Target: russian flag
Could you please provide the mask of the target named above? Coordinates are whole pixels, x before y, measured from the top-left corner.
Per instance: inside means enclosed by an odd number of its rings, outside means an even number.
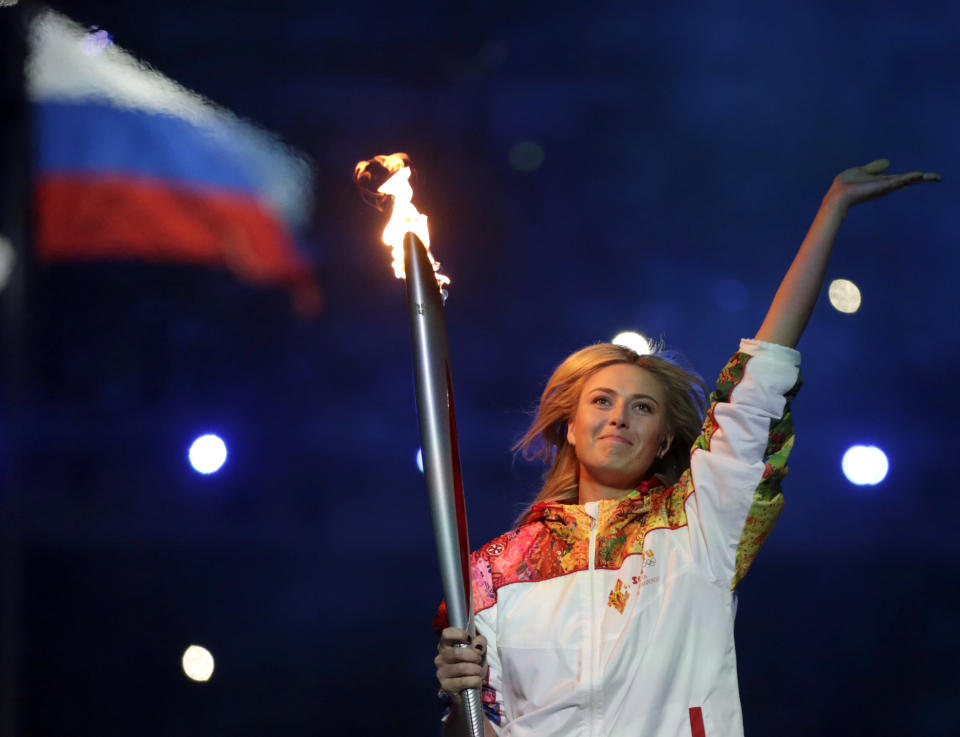
[[[40,259],[51,262],[103,259],[132,259],[228,267],[246,280],[294,286],[302,308],[311,288],[319,304],[311,265],[298,250],[291,233],[308,219],[312,188],[310,168],[305,160],[275,138],[167,78],[111,43],[105,32],[93,32],[48,9],[38,14],[31,24],[27,70],[27,95],[33,104],[34,238]]]

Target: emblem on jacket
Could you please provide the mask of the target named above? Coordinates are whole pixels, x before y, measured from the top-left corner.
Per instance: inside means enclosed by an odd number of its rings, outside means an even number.
[[[625,583],[618,578],[615,586],[610,592],[608,598],[608,606],[615,608],[622,614],[631,592],[631,586],[636,588],[655,583],[660,580],[659,576],[650,576],[646,573],[646,569],[657,565],[653,549],[645,549],[642,554],[641,573],[633,576],[630,583]]]
[[[608,606],[615,608],[622,614],[624,610],[627,601],[630,595],[629,590],[625,588],[623,582],[618,578],[614,589],[610,592],[608,600]]]

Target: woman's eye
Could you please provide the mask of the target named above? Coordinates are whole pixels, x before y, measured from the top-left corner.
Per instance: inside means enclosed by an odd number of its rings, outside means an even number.
[[[601,396],[593,398],[593,403],[597,405],[606,406],[609,402],[608,398]]]
[[[639,411],[646,412],[650,411],[650,405],[644,402],[640,402],[634,405],[635,409]]]

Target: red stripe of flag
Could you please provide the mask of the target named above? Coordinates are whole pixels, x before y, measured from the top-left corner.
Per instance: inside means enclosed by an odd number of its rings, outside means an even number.
[[[118,175],[94,177],[58,174],[42,178],[35,186],[34,201],[36,245],[41,259],[55,262],[114,258],[227,266],[244,278],[265,283],[287,283],[300,280],[309,269],[284,229],[270,213],[252,197],[227,192],[180,190],[158,181],[138,180]]]

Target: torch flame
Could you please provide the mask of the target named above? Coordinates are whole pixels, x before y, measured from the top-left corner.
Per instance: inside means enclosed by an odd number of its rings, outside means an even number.
[[[408,165],[409,158],[404,154],[399,154],[379,155],[368,161],[359,162],[355,169],[355,180],[359,183],[368,181],[371,176],[367,169],[374,161],[392,175],[375,191],[380,194],[393,197],[393,206],[391,216],[384,229],[382,239],[384,243],[392,249],[392,267],[397,278],[405,278],[403,243],[405,234],[412,231],[423,243],[440,290],[450,283],[450,278],[440,271],[441,264],[435,260],[430,250],[430,243],[427,216],[420,213],[412,203],[413,191],[409,181],[413,170]]]

